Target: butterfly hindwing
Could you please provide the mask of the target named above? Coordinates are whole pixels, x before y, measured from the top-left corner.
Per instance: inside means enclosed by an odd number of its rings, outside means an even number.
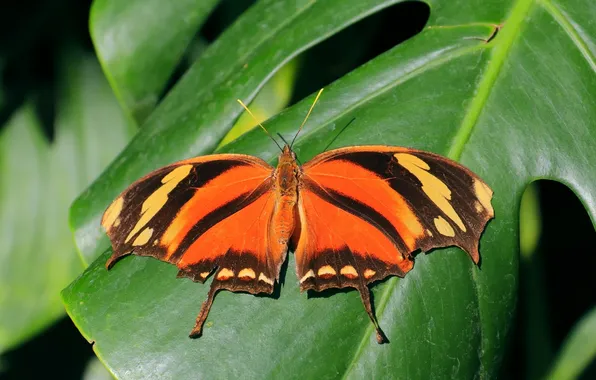
[[[221,289],[254,293],[272,293],[274,284],[288,248],[269,244],[268,233],[275,200],[271,177],[273,168],[263,161],[250,156],[225,154],[208,156],[182,161],[155,171],[134,183],[127,189],[108,207],[101,221],[112,242],[113,254],[106,264],[109,269],[117,259],[131,253],[143,256],[150,256],[177,265],[179,269],[178,277],[188,277],[195,281],[203,282],[213,274],[213,279],[208,297],[203,306],[191,335],[199,335],[216,292]]]
[[[303,166],[303,178],[299,201],[300,234],[295,243],[297,271],[301,289],[321,290],[332,287],[354,287],[360,291],[366,309],[375,324],[368,297],[367,284],[391,275],[404,276],[413,266],[413,252],[418,250],[427,251],[434,248],[454,245],[466,250],[476,264],[479,260],[478,243],[484,227],[494,214],[491,204],[492,190],[472,172],[455,162],[431,153],[404,148],[379,146],[362,146],[337,149],[319,155]]]

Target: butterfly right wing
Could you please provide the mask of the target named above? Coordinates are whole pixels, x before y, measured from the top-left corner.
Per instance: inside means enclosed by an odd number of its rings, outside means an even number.
[[[108,270],[120,258],[131,253],[142,256],[149,256],[177,265],[179,269],[178,277],[188,277],[195,281],[202,282],[215,273],[208,298],[203,305],[191,336],[200,335],[201,329],[217,291],[221,289],[254,293],[271,293],[286,252],[271,251],[269,239],[270,224],[275,202],[271,176],[274,169],[265,162],[252,156],[232,154],[223,154],[200,157],[179,162],[157,170],[135,182],[114,200],[103,215],[102,223],[112,243],[114,253],[106,263]]]
[[[359,291],[366,310],[377,329],[377,338],[380,343],[386,340],[373,314],[367,285],[391,275],[402,277],[411,270],[414,264],[413,253],[418,250],[426,252],[434,248],[449,246],[458,246],[465,250],[476,264],[479,260],[478,247],[480,236],[486,224],[495,215],[491,204],[492,190],[478,176],[458,163],[435,154],[407,148],[384,146],[358,146],[341,148],[320,154],[304,165],[299,202],[300,233],[294,238],[297,273],[301,290],[353,287]]]

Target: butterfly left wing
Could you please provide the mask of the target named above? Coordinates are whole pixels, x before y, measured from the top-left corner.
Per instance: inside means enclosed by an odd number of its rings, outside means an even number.
[[[381,146],[360,146],[343,148],[320,154],[303,166],[299,203],[300,230],[294,243],[297,269],[301,290],[352,287],[358,289],[366,310],[377,329],[377,338],[381,343],[384,339],[372,311],[367,284],[391,275],[404,276],[413,266],[413,252],[454,245],[465,250],[476,264],[479,260],[478,245],[481,233],[494,214],[491,204],[492,190],[474,173],[453,161],[432,153],[404,148]]]
[[[274,169],[265,162],[252,156],[232,154],[223,154],[200,157],[179,162],[154,171],[131,185],[109,206],[102,218],[102,223],[112,243],[113,254],[105,265],[109,268],[120,258],[131,253],[142,256],[149,256],[177,265],[180,277],[187,277],[202,283],[213,273],[214,277],[208,297],[204,303],[191,336],[199,336],[216,292],[220,289],[271,294],[287,251],[287,245],[280,244],[270,237],[270,227],[275,201],[271,175]]]

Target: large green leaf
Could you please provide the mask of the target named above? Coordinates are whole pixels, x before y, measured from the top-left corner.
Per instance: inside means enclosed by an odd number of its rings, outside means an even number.
[[[297,58],[282,67],[279,71],[274,74],[250,104],[251,116],[248,112],[241,115],[230,130],[218,144],[218,148],[223,146],[238,138],[241,135],[257,126],[256,121],[261,123],[282,110],[287,107],[292,95],[292,90],[294,86],[297,69]]]
[[[262,1],[248,11],[208,49],[150,117],[142,130],[114,163],[72,207],[71,220],[80,250],[87,261],[97,260],[62,293],[68,312],[87,339],[95,342],[95,351],[116,376],[135,378],[154,377],[293,377],[408,378],[495,377],[503,354],[515,304],[519,247],[518,219],[520,198],[526,186],[537,177],[564,182],[579,196],[594,221],[596,208],[593,190],[596,174],[590,165],[596,158],[596,106],[595,45],[596,26],[587,16],[596,9],[589,0],[568,1],[565,6],[551,1],[518,0],[497,2],[432,0],[430,20],[423,32],[328,86],[295,149],[303,162],[320,152],[352,117],[357,119],[332,145],[385,144],[409,146],[448,155],[474,170],[493,187],[496,216],[481,239],[482,267],[477,269],[462,251],[452,248],[417,256],[414,270],[404,279],[391,278],[373,288],[377,315],[391,343],[379,346],[356,292],[339,292],[329,297],[308,297],[298,291],[292,254],[279,299],[224,292],[218,295],[203,335],[198,341],[185,338],[209,287],[176,278],[176,267],[146,258],[128,257],[108,273],[103,266],[110,253],[109,242],[98,225],[102,212],[112,199],[132,181],[151,170],[177,159],[211,152],[241,112],[234,99],[251,100],[269,76],[294,55],[359,18],[395,3],[391,1],[340,0],[319,2]],[[255,129],[221,150],[254,154],[272,162],[279,151],[263,133]],[[270,131],[292,136],[312,102],[312,96],[265,123]]]
[[[90,17],[90,29],[97,52],[107,76],[126,113],[138,122],[142,122],[154,108],[165,85],[182,57],[187,45],[218,0],[129,0],[125,1],[113,0],[95,0]]]
[[[85,188],[115,156],[132,134],[126,123],[97,63],[90,57],[72,54],[63,59],[54,141],[49,144],[31,106],[26,106],[16,112],[0,135],[0,250],[0,353],[35,333],[65,312],[58,293],[82,270],[81,260],[77,257],[67,223],[69,206],[77,194]]]

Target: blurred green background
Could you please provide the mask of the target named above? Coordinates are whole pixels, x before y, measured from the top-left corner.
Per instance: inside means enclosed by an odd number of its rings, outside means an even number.
[[[219,38],[254,2],[246,0],[200,1],[173,1],[165,14],[158,1],[119,3],[114,1],[30,0],[4,3],[0,9],[0,226],[0,378],[16,379],[46,377],[98,379],[111,377],[65,312],[59,293],[91,263],[79,236],[79,255],[68,225],[69,206],[117,156],[138,131],[158,120],[152,113],[166,95],[190,70]],[[518,285],[513,325],[508,331],[504,356],[490,377],[529,379],[551,378],[596,378],[596,286],[593,273],[596,266],[596,236],[590,216],[576,195],[563,184],[538,178],[525,192],[520,209],[519,233],[520,247]],[[435,10],[439,15],[443,8],[412,1],[389,6],[340,30],[288,61],[268,79],[263,87],[250,88],[251,108],[263,121],[423,31]],[[252,120],[243,114],[221,136],[213,137],[220,149],[254,126]],[[514,9],[510,1],[491,1],[485,9]],[[588,44],[586,60],[594,64],[595,48]],[[455,377],[487,377],[470,371]],[[258,27],[266,31],[271,21],[265,17]],[[491,17],[480,13],[478,24],[486,24]],[[469,11],[466,0],[460,1],[462,12]],[[546,10],[557,3],[539,2]],[[586,144],[596,151],[596,141],[590,140]],[[588,34],[583,41],[595,41],[596,36]],[[595,117],[593,105],[586,104],[589,113]],[[129,19],[143,20],[135,24],[126,24]],[[250,45],[249,38],[238,43]],[[594,131],[596,123],[585,127]],[[581,160],[581,154],[568,159]],[[193,84],[200,91],[201,81]]]

